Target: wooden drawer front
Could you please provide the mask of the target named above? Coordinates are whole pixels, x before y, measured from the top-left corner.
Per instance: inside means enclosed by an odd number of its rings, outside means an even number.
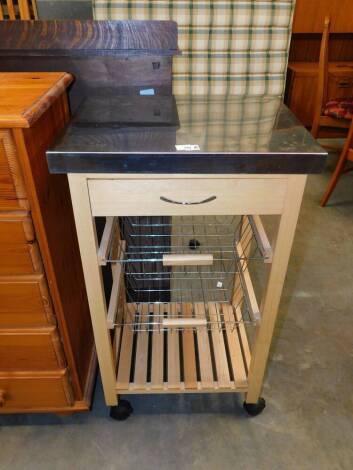
[[[0,212],[0,246],[7,245],[11,244],[12,245],[20,246],[28,243],[34,241],[34,230],[31,218],[28,212],[20,211],[15,212]]]
[[[260,213],[275,214],[281,213],[287,185],[286,178],[248,177],[229,179],[191,179],[125,180],[111,179],[89,180],[88,184],[92,211],[92,216],[177,215],[211,215],[262,214]],[[161,197],[174,201],[192,203],[192,205],[177,204],[163,201]],[[214,200],[199,204],[195,204],[215,196]]]
[[[9,327],[19,327],[44,326],[50,324],[54,324],[55,320],[53,315],[46,281],[44,275],[34,275],[32,276],[12,276],[0,278],[0,328]]]
[[[15,245],[11,244],[5,245],[0,245],[0,275],[26,274],[43,273],[43,267],[37,243],[28,243],[23,245]]]
[[[12,374],[8,376],[0,374],[0,394],[3,398],[0,408],[0,412],[22,411],[26,410],[31,411],[48,410],[72,405],[73,401],[71,387],[68,377],[67,371],[60,371],[57,373],[40,373]]]
[[[65,363],[60,341],[55,327],[48,329],[25,330],[7,329],[0,330],[0,372],[13,371],[48,370],[56,370],[65,366]]]
[[[0,209],[5,210],[28,209],[29,205],[27,200],[27,196],[20,167],[17,158],[16,148],[10,130],[6,129],[0,129]]]
[[[353,96],[353,71],[351,75],[335,74],[329,74],[328,87],[328,95],[329,99],[342,98],[347,98]]]
[[[20,211],[16,212],[0,212],[0,275],[24,274],[41,273],[43,268],[37,243],[33,243],[34,237],[34,231],[31,218],[27,212]]]

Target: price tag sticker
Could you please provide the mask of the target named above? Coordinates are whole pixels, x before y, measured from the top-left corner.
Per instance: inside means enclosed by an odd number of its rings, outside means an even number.
[[[196,144],[186,144],[182,145],[175,145],[177,151],[200,151],[200,146]]]

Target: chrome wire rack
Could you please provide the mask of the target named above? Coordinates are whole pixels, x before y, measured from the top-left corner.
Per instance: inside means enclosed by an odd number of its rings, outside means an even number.
[[[261,223],[249,216],[235,217],[203,217],[130,217],[107,221],[111,228],[110,236],[103,234],[103,241],[106,240],[106,247],[101,245],[100,250],[103,264],[111,263],[115,287],[112,291],[109,308],[112,319],[112,327],[125,325],[130,327],[135,331],[155,331],[197,329],[201,328],[222,330],[235,328],[239,323],[253,323],[259,321],[260,315],[248,269],[249,260],[267,260],[271,258],[270,245],[263,236]],[[119,302],[112,295],[118,296]]]
[[[120,219],[121,230],[127,242],[127,248],[123,262],[128,263],[155,263],[163,260],[163,255],[170,254],[211,254],[214,261],[224,263],[233,261],[235,257],[250,260],[256,259],[267,260],[270,256],[269,244],[264,243],[262,235],[263,228],[253,216],[195,216],[181,217],[125,217]],[[118,261],[116,255],[117,251],[113,243],[106,262],[112,262]],[[235,246],[242,240],[242,253],[236,253]]]

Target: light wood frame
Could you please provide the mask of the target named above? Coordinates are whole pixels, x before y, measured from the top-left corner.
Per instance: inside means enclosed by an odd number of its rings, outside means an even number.
[[[4,20],[6,16],[10,20],[17,20],[15,19],[25,20],[38,19],[38,15],[37,11],[36,0],[18,0],[18,4],[14,4],[13,0],[2,0],[0,3],[0,20]]]
[[[92,213],[88,181],[96,180],[148,180],[152,192],[154,182],[169,177],[171,185],[180,178],[188,178],[190,186],[199,179],[210,179],[210,189],[222,181],[231,179],[236,180],[251,179],[254,185],[253,189],[256,194],[256,186],[271,176],[258,175],[167,175],[69,174],[68,176],[85,279],[90,307],[92,321],[105,398],[107,405],[116,405],[119,400],[117,394],[120,389],[117,384],[116,365],[116,350],[118,346],[116,338],[112,342],[109,330],[107,326],[107,310],[103,286],[101,270],[98,257],[98,246],[94,220]],[[247,381],[240,386],[218,391],[246,392],[246,403],[257,403],[260,395],[283,286],[306,181],[306,175],[280,175],[275,177],[273,185],[278,178],[278,184],[286,183],[286,188],[281,201],[280,221],[274,249],[272,263],[267,265],[269,269],[267,287],[261,303],[261,321],[257,327],[251,358],[247,355],[248,376]],[[177,383],[173,392],[184,392],[196,390],[181,390]],[[258,215],[264,215],[271,212],[271,206],[267,212],[265,206]],[[243,215],[235,203],[234,215]],[[264,201],[271,200],[270,194],[263,194]],[[115,216],[119,216],[119,204],[115,204],[116,210]],[[138,393],[153,393],[151,390]],[[207,391],[206,384],[203,389],[198,391]],[[137,393],[135,390],[127,393]],[[123,343],[120,347],[125,348]]]

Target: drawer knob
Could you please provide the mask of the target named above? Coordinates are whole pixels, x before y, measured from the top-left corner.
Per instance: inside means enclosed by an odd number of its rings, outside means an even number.
[[[160,199],[162,201],[174,204],[185,205],[195,205],[207,203],[212,201],[216,199],[218,197],[214,196],[211,196],[201,201],[194,202],[186,201],[177,201],[166,198],[163,196],[161,196]]]
[[[5,392],[4,390],[0,390],[0,408],[4,406],[5,404]]]

